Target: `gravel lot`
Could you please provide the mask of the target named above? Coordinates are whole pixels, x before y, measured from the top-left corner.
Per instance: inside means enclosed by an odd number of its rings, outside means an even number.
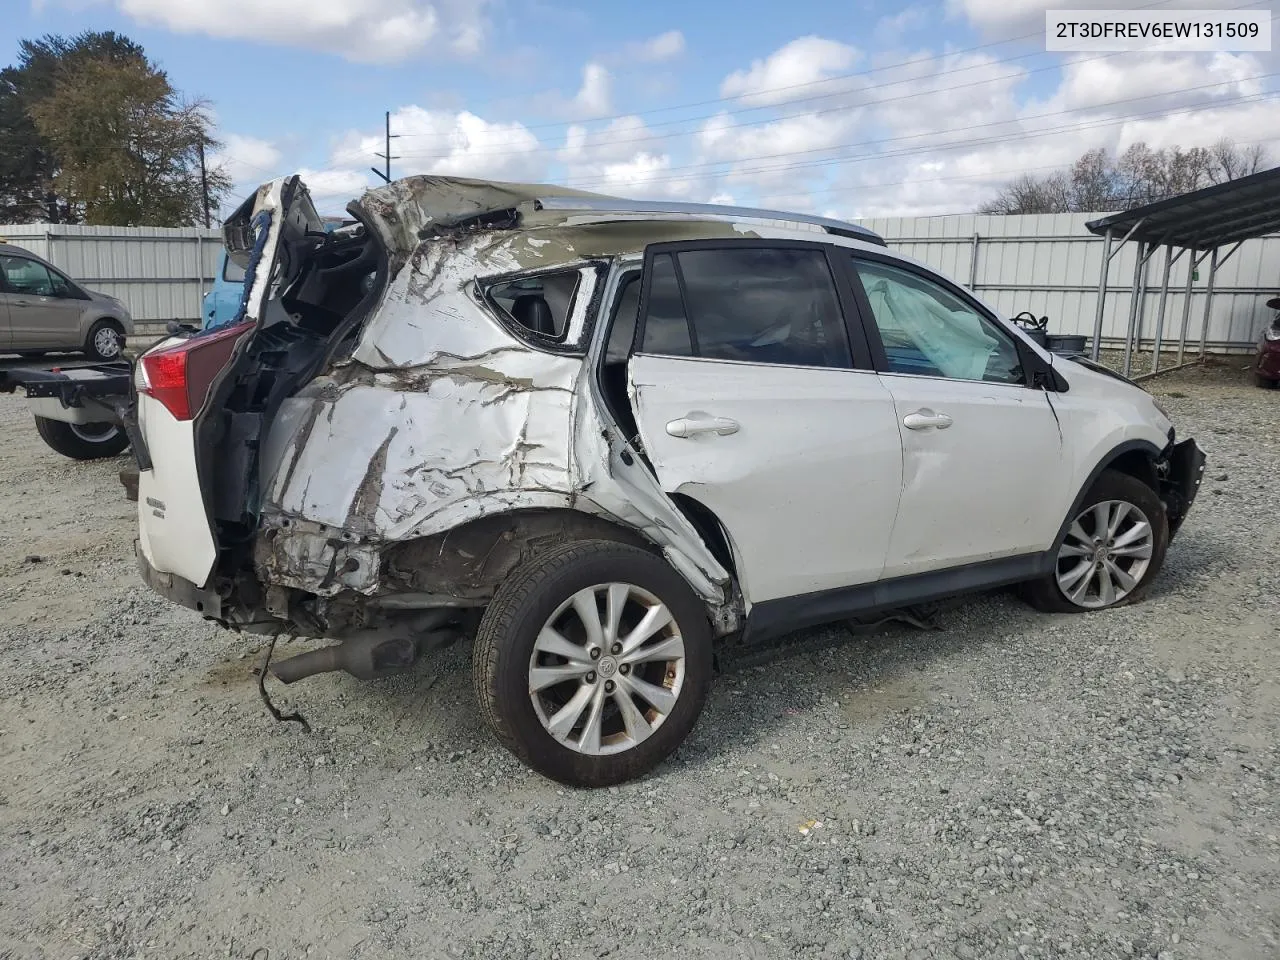
[[[1209,480],[1150,600],[1133,608],[1076,618],[1036,615],[1005,593],[973,600],[942,613],[940,632],[896,628],[850,639],[842,630],[818,631],[760,665],[729,664],[692,739],[653,779],[600,793],[564,790],[524,770],[482,730],[470,693],[467,649],[449,650],[411,676],[374,684],[330,674],[275,692],[309,719],[314,732],[273,721],[258,699],[253,672],[262,642],[221,632],[142,588],[132,566],[133,511],[115,477],[123,461],[77,465],[39,442],[21,400],[0,396],[0,648],[8,658],[0,677],[0,958],[198,958],[653,957],[657,956],[931,958],[1047,957],[1274,958],[1280,955],[1280,660],[1280,394],[1252,389],[1235,366],[1228,370],[1181,372],[1156,382],[1180,424],[1210,452]]]

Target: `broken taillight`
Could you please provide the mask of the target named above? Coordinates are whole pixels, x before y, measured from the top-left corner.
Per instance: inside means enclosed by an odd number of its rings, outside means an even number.
[[[213,380],[229,360],[239,338],[254,327],[254,321],[247,322],[202,336],[197,336],[178,344],[149,352],[140,357],[135,372],[135,383],[138,393],[152,397],[161,403],[176,420],[192,420],[203,407]]]

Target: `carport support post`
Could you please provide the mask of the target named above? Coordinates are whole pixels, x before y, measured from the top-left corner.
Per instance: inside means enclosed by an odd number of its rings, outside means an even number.
[[[1185,346],[1189,323],[1190,310],[1193,293],[1193,285],[1194,273],[1204,258],[1204,254],[1197,255],[1197,251],[1191,248],[1187,271],[1187,276],[1184,293],[1184,303],[1182,315],[1176,365],[1182,365],[1184,357]]]
[[[1132,364],[1133,338],[1138,317],[1139,303],[1139,294],[1144,268],[1147,262],[1144,253],[1147,244],[1143,241],[1137,243],[1128,326],[1126,331],[1123,370],[1125,376],[1130,375]]]
[[[1207,334],[1211,318],[1212,297],[1214,290],[1216,272],[1218,265],[1218,248],[1214,248],[1211,254],[1209,275],[1207,279],[1206,300],[1203,315],[1202,327],[1199,350],[1199,355],[1202,360],[1206,354]]]
[[[1166,245],[1166,258],[1154,338],[1154,347],[1151,373],[1158,372],[1159,366],[1165,315],[1171,275],[1173,265],[1176,259],[1173,252],[1173,245]]]
[[[1113,232],[1109,229],[1105,232],[1096,309],[1091,354],[1093,360],[1097,362],[1099,358],[1104,315],[1107,286],[1112,250]]]

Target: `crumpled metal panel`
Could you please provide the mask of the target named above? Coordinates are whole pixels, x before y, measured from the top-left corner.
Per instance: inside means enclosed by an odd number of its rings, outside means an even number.
[[[651,235],[655,227],[633,223],[592,228],[486,232],[421,243],[392,281],[350,360],[314,381],[282,406],[263,447],[264,525],[274,531],[270,551],[259,556],[259,571],[269,581],[329,596],[343,587],[371,595],[381,588],[367,549],[427,537],[484,516],[522,508],[569,508],[602,515],[637,530],[662,547],[669,560],[711,604],[726,602],[728,575],[643,467],[622,462],[620,438],[606,436],[581,357],[533,350],[502,325],[477,291],[474,280],[544,265],[573,262],[611,250],[635,250],[636,234]],[[569,323],[571,341],[584,329],[599,276],[586,269]],[[661,234],[682,233],[691,227],[668,224]],[[590,254],[575,248],[587,236]]]

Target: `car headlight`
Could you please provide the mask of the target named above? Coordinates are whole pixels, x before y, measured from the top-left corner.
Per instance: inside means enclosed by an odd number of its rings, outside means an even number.
[[[1269,341],[1280,341],[1280,326],[1272,325],[1267,328],[1264,332],[1265,339]]]

